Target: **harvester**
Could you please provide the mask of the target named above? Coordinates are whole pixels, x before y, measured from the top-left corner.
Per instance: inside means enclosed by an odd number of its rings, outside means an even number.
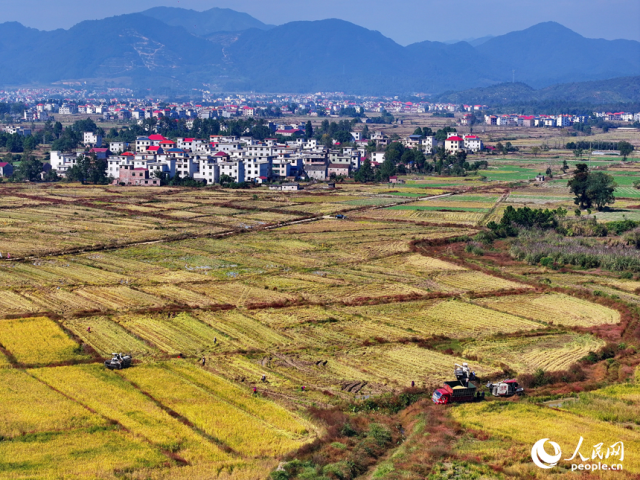
[[[515,379],[509,379],[496,383],[488,382],[486,386],[489,390],[493,396],[500,397],[510,397],[514,395],[519,395],[519,396],[524,394],[524,388],[520,387],[518,383]]]
[[[435,390],[432,396],[432,401],[437,404],[446,404],[454,402],[470,402],[484,398],[484,393],[481,397],[477,392],[476,386],[470,380],[476,380],[475,372],[471,372],[466,362],[461,366],[455,363],[454,373],[457,379],[456,381],[452,381],[444,382],[443,386]]]
[[[121,369],[130,367],[132,363],[132,359],[131,355],[124,355],[120,353],[112,353],[112,358],[104,362],[105,367],[109,369],[116,369],[120,370]]]

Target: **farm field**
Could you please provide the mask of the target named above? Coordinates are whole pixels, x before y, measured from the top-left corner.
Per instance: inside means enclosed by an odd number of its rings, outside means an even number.
[[[58,187],[1,186],[8,208],[0,209],[0,421],[0,458],[12,458],[0,471],[6,478],[266,479],[284,458],[324,437],[328,427],[313,414],[313,409],[338,408],[401,392],[412,385],[427,390],[451,377],[453,364],[467,362],[481,378],[498,378],[506,365],[515,372],[560,371],[603,346],[604,342],[592,334],[570,330],[619,324],[619,311],[561,293],[544,293],[522,282],[477,270],[473,265],[430,255],[422,245],[472,237],[506,192],[503,187],[486,189],[481,193],[463,192],[467,187],[484,185],[479,180],[437,179],[441,187],[420,178],[397,186],[346,185],[331,192],[317,188],[290,194],[256,189],[241,191],[64,186]],[[608,288],[634,296],[638,281],[601,278],[592,288]],[[110,371],[102,364],[114,352],[130,353],[134,360],[132,368]],[[457,194],[428,200],[396,194],[412,194],[452,192]],[[513,432],[515,442],[526,442],[528,432]],[[538,187],[530,187],[521,197],[535,197]],[[324,217],[344,211],[346,220]],[[461,408],[459,422],[470,426]],[[629,402],[636,393],[626,392]]]

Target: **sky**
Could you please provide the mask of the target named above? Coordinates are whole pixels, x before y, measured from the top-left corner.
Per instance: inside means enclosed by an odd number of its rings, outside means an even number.
[[[138,12],[156,6],[172,6],[202,11],[214,7],[224,7],[247,13],[266,23],[277,25],[298,20],[317,20],[329,18],[340,18],[382,33],[403,45],[425,40],[445,41],[494,36],[526,28],[544,21],[556,21],[588,38],[623,39],[640,40],[640,0],[451,0],[447,1],[417,0],[163,0],[0,0],[0,21],[17,21],[27,26],[45,30],[68,28],[81,21],[98,19],[121,14]]]

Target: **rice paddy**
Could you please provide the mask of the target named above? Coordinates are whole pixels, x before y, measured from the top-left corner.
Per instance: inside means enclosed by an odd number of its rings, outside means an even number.
[[[346,186],[333,193],[310,191],[287,194],[255,190],[249,192],[166,188],[154,190],[70,186],[38,189],[37,200],[8,195],[20,186],[3,187],[8,208],[0,210],[0,409],[0,458],[12,458],[0,466],[0,478],[170,478],[265,479],[284,457],[322,436],[325,426],[309,417],[306,406],[323,407],[403,390],[413,382],[421,388],[450,379],[454,363],[468,362],[481,377],[499,376],[505,364],[515,371],[560,371],[604,344],[589,333],[547,332],[550,327],[593,327],[620,323],[618,311],[564,294],[542,294],[522,283],[472,269],[470,265],[425,253],[420,246],[427,240],[443,241],[473,235],[502,195],[500,189],[415,201],[419,196],[389,195],[451,192],[460,185],[446,181],[436,189],[414,182],[391,192],[378,186]],[[114,351],[133,355],[133,368],[111,371],[101,364]],[[608,285],[634,294],[637,281],[612,282]],[[435,339],[456,345],[456,353],[428,346]],[[516,430],[511,438],[524,442],[529,432]],[[624,391],[619,398],[630,401],[638,392]],[[463,425],[470,424],[462,408],[457,415]],[[347,219],[322,218],[343,211]]]

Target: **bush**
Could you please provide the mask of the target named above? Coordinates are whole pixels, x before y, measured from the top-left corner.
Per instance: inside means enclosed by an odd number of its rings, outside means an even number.
[[[380,424],[372,423],[369,428],[367,435],[375,440],[380,446],[384,446],[391,442],[392,438],[391,434],[388,429],[384,426]]]

